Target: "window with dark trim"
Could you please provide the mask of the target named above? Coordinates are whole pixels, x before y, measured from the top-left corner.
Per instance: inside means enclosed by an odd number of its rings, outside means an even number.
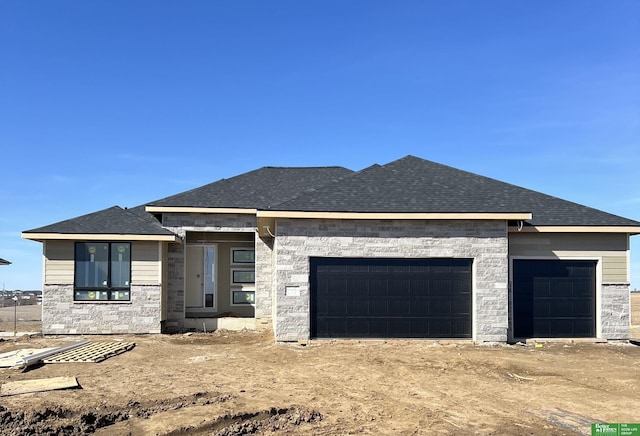
[[[131,244],[127,242],[76,242],[75,247],[75,264],[74,301],[130,301],[131,251]]]
[[[255,291],[251,290],[233,290],[232,292],[233,296],[232,300],[232,304],[255,304]]]

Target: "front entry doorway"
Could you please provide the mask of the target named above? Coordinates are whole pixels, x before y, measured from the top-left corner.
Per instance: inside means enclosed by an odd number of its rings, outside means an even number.
[[[217,249],[216,245],[186,245],[185,291],[186,307],[188,310],[217,311],[217,291],[216,287],[217,273]]]

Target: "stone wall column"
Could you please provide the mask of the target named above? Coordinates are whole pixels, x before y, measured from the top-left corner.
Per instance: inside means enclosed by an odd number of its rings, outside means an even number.
[[[256,235],[255,242],[255,273],[256,277],[255,288],[255,316],[258,328],[272,328],[272,269],[273,238],[261,238]]]
[[[601,287],[600,312],[602,339],[615,340],[628,340],[630,337],[630,285],[627,283],[620,283],[616,284],[610,283],[603,283]]]

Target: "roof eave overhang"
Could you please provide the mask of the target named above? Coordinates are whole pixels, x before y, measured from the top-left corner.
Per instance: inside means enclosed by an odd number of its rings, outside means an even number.
[[[319,212],[289,211],[265,211],[261,210],[257,212],[257,218],[294,218],[327,219],[398,219],[421,220],[432,220],[436,219],[445,220],[531,220],[532,214],[527,212],[493,213],[476,212],[468,213],[388,213],[366,212]]]
[[[229,214],[233,213],[240,214],[248,214],[255,215],[258,209],[234,208],[219,208],[197,207],[169,206],[146,206],[145,211],[149,213],[194,213]]]
[[[514,233],[522,232],[523,233],[620,233],[633,235],[640,234],[640,227],[628,226],[525,226],[519,229],[517,226],[509,226],[509,232]]]
[[[170,242],[178,242],[178,235],[153,235],[131,234],[94,234],[88,233],[84,234],[76,233],[71,234],[67,233],[26,233],[22,232],[22,238],[36,241],[55,240],[84,240],[131,241],[147,241]]]

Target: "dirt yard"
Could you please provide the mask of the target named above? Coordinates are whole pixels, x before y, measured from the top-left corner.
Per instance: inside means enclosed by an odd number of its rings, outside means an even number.
[[[0,397],[0,433],[5,434],[201,435],[270,434],[470,434],[556,435],[590,434],[590,422],[640,422],[640,346],[629,344],[563,344],[479,346],[468,344],[425,341],[313,341],[307,345],[274,343],[270,334],[217,332],[208,334],[87,337],[93,342],[135,341],[134,349],[99,363],[70,363],[46,364],[24,372],[13,369],[0,369],[0,383],[63,376],[75,376],[82,388]],[[81,337],[29,337],[0,341],[0,353],[22,348],[54,347],[74,342]],[[633,323],[640,323],[640,294],[633,295]]]

